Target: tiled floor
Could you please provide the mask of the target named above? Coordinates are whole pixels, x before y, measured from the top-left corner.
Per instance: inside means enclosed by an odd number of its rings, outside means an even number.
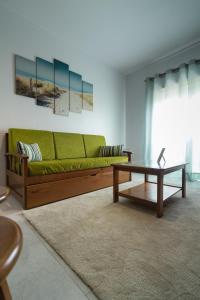
[[[20,206],[14,197],[10,196],[6,201],[0,205],[0,215],[5,215],[15,220],[20,226],[23,232],[24,241],[22,253],[16,265],[8,277],[8,281],[13,298],[13,300],[85,300],[89,299],[92,300],[97,299],[92,292],[78,277],[62,260],[36,232],[23,216],[22,211]]]

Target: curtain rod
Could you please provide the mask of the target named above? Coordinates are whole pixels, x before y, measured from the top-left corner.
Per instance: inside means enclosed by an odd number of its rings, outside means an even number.
[[[169,71],[172,72],[178,72],[181,66],[185,66],[188,67],[190,63],[182,63],[184,64],[182,64],[178,67],[170,69],[165,72],[157,74],[153,77],[148,77],[143,81],[152,80],[156,77],[162,77],[166,75]],[[194,59],[190,61],[192,62],[191,63],[194,62],[198,64],[200,63],[200,59]]]

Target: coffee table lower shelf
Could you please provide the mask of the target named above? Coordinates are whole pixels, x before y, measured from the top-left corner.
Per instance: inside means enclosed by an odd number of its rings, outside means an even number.
[[[143,202],[147,204],[156,204],[157,202],[157,184],[155,183],[146,182],[144,183],[136,186],[122,191],[119,191],[118,195],[124,197],[135,200],[139,202]],[[181,187],[176,187],[167,185],[163,185],[163,202],[178,192],[181,191]]]

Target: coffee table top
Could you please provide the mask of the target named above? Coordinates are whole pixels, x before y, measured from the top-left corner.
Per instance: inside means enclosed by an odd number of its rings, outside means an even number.
[[[156,161],[130,161],[132,162],[123,163],[119,163],[113,164],[111,165],[117,169],[122,170],[139,172],[140,171],[142,173],[146,171],[152,172],[156,174],[162,172],[174,171],[182,168],[185,167],[186,163],[184,162],[166,162],[168,161],[158,164],[158,162]]]

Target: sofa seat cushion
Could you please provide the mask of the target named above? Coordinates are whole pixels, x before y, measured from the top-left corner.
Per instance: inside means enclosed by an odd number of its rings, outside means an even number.
[[[51,160],[55,159],[55,153],[54,144],[53,133],[49,131],[38,130],[20,129],[12,128],[10,129],[9,130],[9,140],[8,147],[9,153],[17,153],[17,142],[19,141],[28,144],[32,144],[37,143],[39,146],[42,155],[42,159],[45,160]]]
[[[105,157],[87,158],[71,159],[55,160],[45,161],[35,162],[31,162],[28,164],[29,170],[29,175],[31,176],[40,175],[44,175],[56,173],[60,173],[70,171],[89,169],[104,167],[108,167],[113,163],[127,162],[128,160],[127,156],[121,156],[117,157]]]
[[[83,140],[83,136],[80,134],[70,133],[58,132],[54,132],[54,138],[56,154],[56,159],[76,158],[84,158],[86,157],[85,153],[85,149]]]

